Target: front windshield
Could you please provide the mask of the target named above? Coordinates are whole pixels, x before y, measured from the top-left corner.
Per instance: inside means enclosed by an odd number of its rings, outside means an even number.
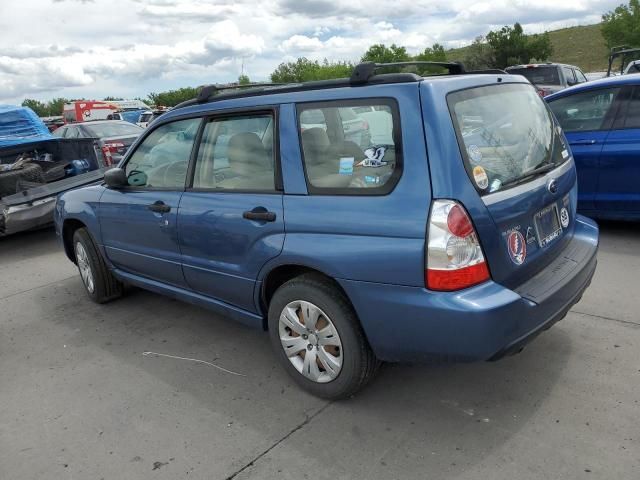
[[[522,182],[542,167],[548,168],[560,163],[569,156],[556,132],[553,119],[547,107],[530,85],[522,84],[501,84],[474,88],[448,94],[448,104],[452,116],[465,166],[475,186],[482,194],[494,192]]]

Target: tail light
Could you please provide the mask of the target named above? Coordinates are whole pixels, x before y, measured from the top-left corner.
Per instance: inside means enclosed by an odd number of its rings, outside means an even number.
[[[105,166],[111,166],[115,163],[113,159],[113,154],[120,154],[122,149],[126,146],[122,143],[106,143],[101,148],[103,155]]]
[[[365,130],[369,130],[369,125],[367,121],[365,120],[363,120],[362,123],[362,128]]]
[[[490,274],[476,233],[472,223],[463,206],[452,200],[434,200],[432,207],[429,225],[426,259],[425,284],[428,289],[442,291],[451,291],[466,288],[481,283],[490,279]]]

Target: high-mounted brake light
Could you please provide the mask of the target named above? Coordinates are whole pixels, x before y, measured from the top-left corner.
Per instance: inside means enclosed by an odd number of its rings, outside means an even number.
[[[476,233],[472,223],[463,206],[452,200],[434,200],[432,207],[429,226],[426,259],[425,284],[429,290],[450,291],[466,288],[481,283],[490,279],[489,271]]]

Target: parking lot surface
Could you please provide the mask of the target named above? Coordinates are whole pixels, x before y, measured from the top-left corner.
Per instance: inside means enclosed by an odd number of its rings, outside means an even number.
[[[417,479],[640,479],[640,225],[605,223],[602,227],[598,269],[592,285],[568,316],[517,355],[495,363],[443,366],[385,365],[374,382],[354,399],[331,403],[300,391],[276,363],[267,336],[195,307],[137,289],[116,302],[100,306],[87,299],[75,267],[64,255],[51,229],[0,239],[0,479],[178,479]]]

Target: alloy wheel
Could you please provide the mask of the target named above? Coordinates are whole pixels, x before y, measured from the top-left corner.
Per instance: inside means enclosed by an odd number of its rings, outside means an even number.
[[[301,300],[297,300],[287,304],[282,311],[279,318],[279,335],[282,347],[289,360],[296,370],[309,380],[319,383],[326,383],[332,381],[339,375],[343,362],[343,351],[340,337],[331,319],[317,306],[312,303]]]

